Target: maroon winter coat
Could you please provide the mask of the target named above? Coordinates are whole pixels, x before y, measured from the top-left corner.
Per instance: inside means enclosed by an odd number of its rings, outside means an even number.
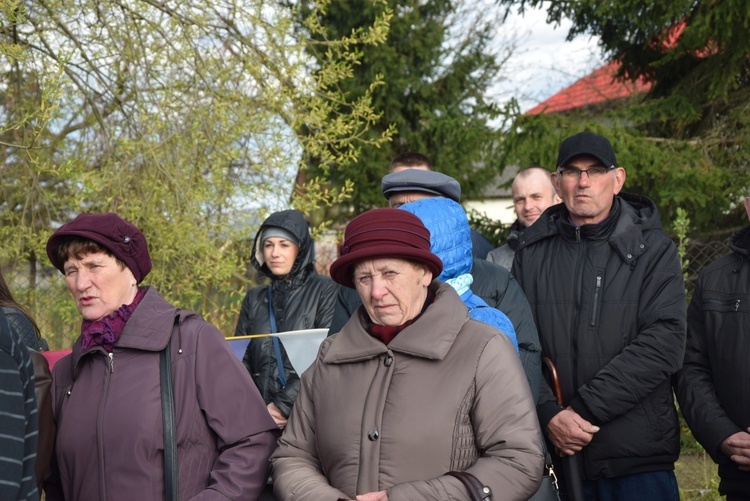
[[[268,457],[275,448],[278,431],[248,373],[232,352],[217,329],[192,312],[179,311],[180,327],[173,326],[176,308],[167,303],[154,288],[150,288],[128,321],[110,357],[98,346],[83,353],[79,339],[74,345],[72,354],[60,360],[53,369],[53,406],[58,429],[55,455],[56,465],[46,486],[47,500],[153,501],[165,498],[159,354],[172,335],[171,356],[177,428],[180,500],[238,499],[255,500],[267,481]]]

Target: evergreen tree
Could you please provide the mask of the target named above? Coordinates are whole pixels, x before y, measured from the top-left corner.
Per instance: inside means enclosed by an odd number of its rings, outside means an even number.
[[[382,2],[367,0],[332,0],[316,19],[326,34],[314,37],[320,43],[308,45],[315,60],[324,62],[327,48],[324,41],[341,37],[373,22],[374,18],[386,11],[392,12],[386,44],[362,48],[362,57],[349,78],[339,82],[340,90],[352,100],[371,89],[373,108],[381,115],[364,134],[374,136],[393,134],[390,144],[360,147],[356,164],[346,166],[321,162],[319,157],[309,154],[307,176],[329,171],[332,186],[342,186],[350,179],[354,188],[351,206],[355,213],[386,204],[380,192],[380,181],[386,173],[391,158],[400,153],[414,151],[428,155],[436,169],[461,181],[464,197],[476,194],[501,170],[498,155],[498,131],[490,125],[501,113],[487,91],[498,77],[502,62],[490,47],[496,26],[492,8],[483,9],[478,3],[460,0],[389,0]]]

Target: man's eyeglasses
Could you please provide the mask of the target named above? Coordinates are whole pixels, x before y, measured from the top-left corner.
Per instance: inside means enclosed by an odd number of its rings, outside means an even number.
[[[607,172],[614,167],[609,168],[604,166],[595,166],[585,170],[584,170],[573,167],[562,167],[558,169],[558,171],[564,180],[579,180],[584,172],[588,175],[589,179],[595,179],[603,177]]]

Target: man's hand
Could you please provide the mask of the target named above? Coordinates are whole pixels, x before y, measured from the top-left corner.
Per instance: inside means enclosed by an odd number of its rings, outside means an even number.
[[[737,464],[740,470],[746,471],[750,471],[750,427],[745,431],[738,432],[730,436],[721,443],[720,448],[722,452],[728,456],[731,460]]]
[[[283,430],[287,423],[287,419],[274,403],[269,403],[267,406],[268,411],[271,416],[276,423],[279,428]]]
[[[593,439],[594,433],[598,432],[599,428],[584,419],[571,408],[569,406],[550,420],[547,427],[547,432],[559,455],[561,456],[571,455],[579,451]]]

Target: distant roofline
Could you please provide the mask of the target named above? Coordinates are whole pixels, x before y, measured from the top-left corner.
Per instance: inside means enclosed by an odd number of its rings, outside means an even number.
[[[635,81],[623,81],[617,78],[617,73],[620,67],[619,62],[609,62],[544,101],[525,113],[527,115],[561,112],[598,104],[614,100],[626,98],[636,94],[643,93],[650,89],[651,84],[642,79]]]
[[[620,68],[619,61],[610,61],[561,91],[548,98],[524,114],[532,115],[567,111],[625,98],[649,91],[653,85],[642,78],[633,81],[616,77]],[[654,42],[655,49],[667,50],[676,46],[686,26],[686,21],[681,21],[664,31],[661,37],[657,37]],[[697,56],[704,57],[714,54],[716,47],[710,44],[697,52]]]

